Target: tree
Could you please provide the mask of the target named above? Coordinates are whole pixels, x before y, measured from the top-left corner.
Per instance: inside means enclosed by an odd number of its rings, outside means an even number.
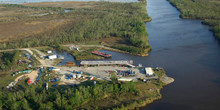
[[[110,73],[111,75],[111,79],[113,83],[113,84],[117,83],[117,76],[115,72]]]

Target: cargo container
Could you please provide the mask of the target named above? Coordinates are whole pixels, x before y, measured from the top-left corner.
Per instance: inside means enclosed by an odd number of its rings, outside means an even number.
[[[128,78],[119,78],[118,81],[123,81],[121,82],[128,81],[132,81],[134,79]]]
[[[52,87],[56,87],[58,85],[56,84],[54,85],[50,86]]]

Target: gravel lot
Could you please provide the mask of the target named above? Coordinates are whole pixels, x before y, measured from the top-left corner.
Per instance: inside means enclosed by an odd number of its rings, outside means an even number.
[[[86,67],[88,68],[80,67],[58,67],[56,68],[60,68],[60,74],[72,74],[74,70],[75,71],[79,71],[77,72],[81,71],[86,74],[90,74],[88,75],[93,76],[97,78],[101,78],[101,79],[110,81],[110,77],[111,77],[109,73],[109,71],[114,71],[119,70],[126,71],[130,70],[134,71],[137,75],[136,77],[128,77],[133,79],[136,80],[138,78],[147,78],[145,74],[143,69],[140,69],[140,70],[136,68],[121,67],[105,66],[100,66],[98,67]]]

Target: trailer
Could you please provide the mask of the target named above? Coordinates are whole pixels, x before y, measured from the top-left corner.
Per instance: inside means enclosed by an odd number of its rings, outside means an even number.
[[[27,82],[28,86],[29,85],[33,82],[30,80],[30,77]]]
[[[51,55],[47,57],[50,59],[56,59],[57,57],[57,55]]]
[[[48,70],[50,71],[54,69],[54,67],[49,67]]]
[[[132,81],[134,79],[128,78],[119,78],[118,81],[127,82]]]
[[[58,85],[56,84],[54,85],[50,86],[52,87],[56,87]]]
[[[50,50],[46,52],[49,54],[53,52]]]

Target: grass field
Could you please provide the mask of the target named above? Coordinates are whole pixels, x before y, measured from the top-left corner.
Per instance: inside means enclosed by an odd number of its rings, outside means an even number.
[[[58,44],[68,44],[85,43],[91,41],[98,41],[103,42],[109,45],[128,46],[133,46],[144,50],[145,49],[151,48],[148,43],[147,33],[146,28],[145,22],[151,20],[146,11],[146,2],[142,0],[142,2],[134,3],[124,3],[102,2],[57,2],[37,3],[17,5],[3,4],[0,5],[0,9],[1,13],[0,18],[0,49],[14,48],[29,47],[50,46]],[[117,42],[112,42],[109,38],[116,38]],[[133,53],[136,54],[143,54],[143,50],[142,53]],[[145,51],[146,54],[149,51]]]
[[[11,5],[7,6],[7,5],[0,4],[0,42],[13,41],[14,41],[28,37],[45,32],[50,31],[60,26],[67,24],[70,19],[62,18],[63,17],[58,17],[59,12],[65,9],[60,9],[58,8],[57,10],[45,9],[38,9],[32,8],[29,6],[26,8],[15,5],[16,6]],[[50,13],[52,12],[56,14],[53,14],[41,16],[41,14]],[[35,4],[40,6],[36,6],[38,7],[41,7],[40,3]],[[27,4],[23,6],[30,5],[31,4]]]

